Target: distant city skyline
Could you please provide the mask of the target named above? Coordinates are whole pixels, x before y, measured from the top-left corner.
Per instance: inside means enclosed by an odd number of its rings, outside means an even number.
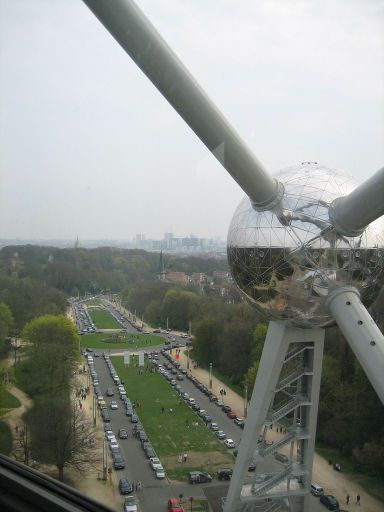
[[[203,237],[190,233],[184,236],[176,236],[170,232],[166,232],[160,237],[150,237],[143,233],[138,233],[133,238],[117,239],[81,239],[80,235],[70,239],[26,239],[22,238],[6,239],[0,239],[0,249],[7,246],[18,245],[25,245],[29,244],[36,245],[51,246],[59,248],[72,248],[77,247],[92,248],[110,246],[130,249],[139,248],[144,250],[160,252],[162,250],[165,252],[192,253],[201,252],[207,253],[212,252],[224,253],[226,249],[226,239],[223,239],[218,236],[207,237]]]

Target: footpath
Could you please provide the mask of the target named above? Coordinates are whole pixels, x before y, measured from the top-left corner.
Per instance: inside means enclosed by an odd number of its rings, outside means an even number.
[[[341,510],[351,512],[384,512],[384,503],[369,495],[359,484],[354,481],[347,475],[341,472],[336,472],[323,457],[315,453],[313,469],[312,480],[323,487],[326,493],[336,496],[340,504]],[[244,399],[212,375],[212,392],[221,399],[240,417],[244,417]],[[190,359],[190,373],[208,388],[209,386],[209,371],[198,367],[196,369]],[[268,440],[274,442],[282,436],[276,427],[268,432]],[[185,369],[187,366],[187,355],[181,350],[179,354],[179,362]],[[357,495],[361,496],[360,505],[355,504]],[[220,396],[220,389],[225,389],[226,395],[223,397]],[[346,499],[347,493],[351,498],[347,506]],[[175,357],[175,352],[174,350],[172,356]]]

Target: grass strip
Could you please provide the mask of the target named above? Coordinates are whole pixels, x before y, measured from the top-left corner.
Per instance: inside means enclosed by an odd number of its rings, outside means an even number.
[[[6,390],[5,389],[2,399],[2,404],[4,409],[8,409],[15,408],[21,406],[21,402],[13,395]]]
[[[151,373],[147,365],[144,369],[136,368],[134,363],[125,369],[122,357],[116,357],[111,358],[119,375],[124,381],[128,395],[132,401],[140,405],[136,408],[140,420],[156,452],[166,469],[169,478],[183,481],[191,470],[209,471],[213,476],[218,467],[224,467],[233,466],[234,458],[206,427],[204,423],[181,399],[165,378],[159,372]],[[188,454],[187,462],[178,463],[178,454]]]
[[[89,309],[88,311],[91,318],[96,327],[100,329],[121,329],[121,326],[111,314],[110,312],[103,309]]]

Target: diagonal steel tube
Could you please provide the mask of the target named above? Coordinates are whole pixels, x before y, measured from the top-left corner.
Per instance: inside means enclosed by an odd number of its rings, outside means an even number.
[[[384,215],[384,167],[346,196],[337,198],[330,207],[329,214],[331,222],[334,226],[337,232],[346,236],[359,236],[371,222]]]
[[[256,208],[271,209],[279,203],[283,192],[283,186],[270,176],[248,147],[200,86],[135,3],[131,0],[83,0],[90,9],[179,114],[224,167],[249,197]]]

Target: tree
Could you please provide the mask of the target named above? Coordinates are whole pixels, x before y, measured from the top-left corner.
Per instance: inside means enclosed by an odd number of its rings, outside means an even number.
[[[11,329],[14,323],[12,314],[10,308],[4,303],[0,301],[0,351],[3,349],[6,337],[8,336]]]
[[[261,357],[265,339],[267,332],[268,327],[264,324],[258,324],[254,330],[253,337],[254,345],[251,352],[251,356],[252,364],[246,373],[244,377],[243,384],[247,386],[251,390],[253,389],[257,374]]]
[[[96,468],[101,459],[100,454],[95,449],[96,432],[91,421],[86,418],[85,412],[77,408],[77,401],[72,402],[64,396],[54,396],[43,395],[36,398],[34,406],[26,415],[26,421],[30,435],[30,450],[32,457],[42,463],[54,464],[58,470],[58,479],[63,481],[65,468],[71,467],[82,475],[86,474],[90,468]]]
[[[188,329],[189,321],[195,314],[199,300],[199,296],[194,293],[179,290],[171,289],[165,295],[163,303],[163,318],[169,318],[169,324],[173,329],[184,330],[184,331]]]
[[[206,318],[198,324],[194,334],[195,338],[193,344],[193,357],[199,362],[206,365],[216,360],[218,349],[219,341],[222,331],[222,325],[218,320],[211,318]]]
[[[79,359],[78,349],[79,339],[73,324],[66,316],[45,315],[37,318],[28,323],[22,331],[22,337],[30,342],[28,351],[29,357],[24,366],[23,371],[31,376],[27,383],[28,391],[31,395],[50,393],[54,394],[65,390],[69,392],[71,379],[77,366]]]

